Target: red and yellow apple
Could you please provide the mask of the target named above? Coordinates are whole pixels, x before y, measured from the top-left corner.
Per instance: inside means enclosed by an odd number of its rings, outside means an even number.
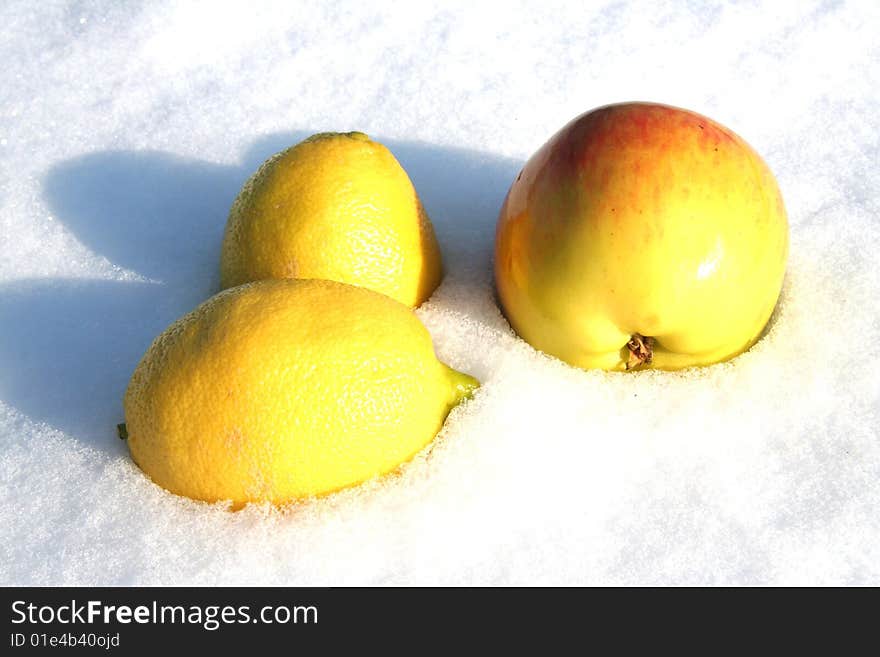
[[[494,268],[498,294],[504,312],[515,331],[533,346],[578,367],[617,370],[640,368],[674,369],[718,363],[740,354],[756,342],[773,312],[781,289],[788,249],[788,225],[782,197],[772,172],[753,149],[730,129],[694,112],[653,103],[628,103],[606,106],[581,115],[563,128],[530,158],[508,192],[497,225]]]

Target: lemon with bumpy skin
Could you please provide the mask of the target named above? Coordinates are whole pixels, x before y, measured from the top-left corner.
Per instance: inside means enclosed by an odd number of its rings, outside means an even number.
[[[203,501],[232,500],[236,508],[250,502],[284,503],[295,499],[329,493],[393,471],[432,441],[451,410],[480,384],[436,360],[430,335],[411,309],[381,294],[329,280],[285,280],[258,281],[221,292],[169,327],[150,347],[132,375],[124,400],[128,444],[134,460],[154,482],[174,493]]]
[[[361,132],[316,134],[266,161],[244,186],[230,210],[221,252],[221,283],[223,288],[265,278],[319,278],[339,281],[376,290],[412,307],[428,299],[442,278],[441,257],[433,227],[408,176],[389,149]]]

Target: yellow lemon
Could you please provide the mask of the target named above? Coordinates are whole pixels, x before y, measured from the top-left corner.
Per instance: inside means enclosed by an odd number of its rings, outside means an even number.
[[[479,385],[472,377],[455,371],[436,360],[430,335],[410,308],[372,291],[332,281],[287,279],[255,282],[221,292],[169,327],[150,347],[133,373],[124,401],[128,445],[135,463],[156,483],[174,493],[205,501],[232,500],[235,505],[266,501],[278,504],[304,497],[322,495],[392,471],[432,441],[450,410]]]
[[[442,274],[441,257],[433,227],[406,172],[387,148],[360,132],[317,134],[266,161],[244,186],[231,209],[226,226],[221,255],[221,284],[225,288],[264,278],[316,278],[334,280],[375,290],[413,307],[427,300],[440,282]]]
[[[500,214],[496,236],[495,271],[498,293],[505,313],[515,330],[534,346],[579,367],[618,370],[640,367],[675,369],[724,361],[748,349],[759,337],[773,311],[782,286],[788,248],[788,226],[783,201],[774,176],[755,151],[735,133],[708,118],[686,110],[650,103],[626,103],[598,108],[571,121],[531,157],[511,187]]]

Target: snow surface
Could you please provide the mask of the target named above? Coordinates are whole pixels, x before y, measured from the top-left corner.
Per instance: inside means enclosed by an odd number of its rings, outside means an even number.
[[[880,5],[874,1],[793,3],[572,2],[533,2],[346,3],[6,2],[0,4],[0,390],[1,584],[880,584],[880,300],[877,242],[880,147]],[[155,486],[132,464],[113,427],[122,419],[121,396],[135,364],[155,334],[217,289],[219,242],[229,205],[248,174],[267,156],[315,131],[360,129],[388,144],[411,175],[437,228],[449,274],[421,314],[443,359],[484,381],[477,398],[453,412],[431,454],[412,463],[402,476],[281,511],[256,506],[237,513],[175,497]],[[571,117],[598,105],[639,98],[699,110],[739,132],[762,154],[778,176],[791,217],[791,259],[783,297],[767,336],[748,353],[727,364],[683,373],[612,374],[578,371],[535,351],[512,333],[493,302],[489,258],[500,201],[524,160]]]

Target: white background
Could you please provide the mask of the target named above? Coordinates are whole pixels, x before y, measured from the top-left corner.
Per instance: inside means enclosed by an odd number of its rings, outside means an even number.
[[[468,2],[437,3],[4,2],[0,8],[0,523],[0,584],[655,584],[880,584],[880,340],[880,275],[877,268],[880,20],[876,2],[595,2]],[[484,381],[477,398],[451,415],[431,454],[413,461],[401,477],[281,511],[256,506],[237,513],[175,497],[152,485],[133,465],[115,434],[125,384],[152,337],[217,289],[219,242],[229,205],[243,181],[264,158],[314,132],[362,130],[389,146],[410,174],[436,226],[447,268],[447,279],[419,315],[432,332],[439,357]],[[625,375],[577,371],[536,352],[513,335],[492,301],[490,258],[494,223],[501,200],[524,160],[566,121],[591,107],[624,100],[652,100],[695,109],[734,129],[760,152],[777,175],[791,216],[791,256],[783,297],[769,333],[753,350],[730,363],[692,372]]]

